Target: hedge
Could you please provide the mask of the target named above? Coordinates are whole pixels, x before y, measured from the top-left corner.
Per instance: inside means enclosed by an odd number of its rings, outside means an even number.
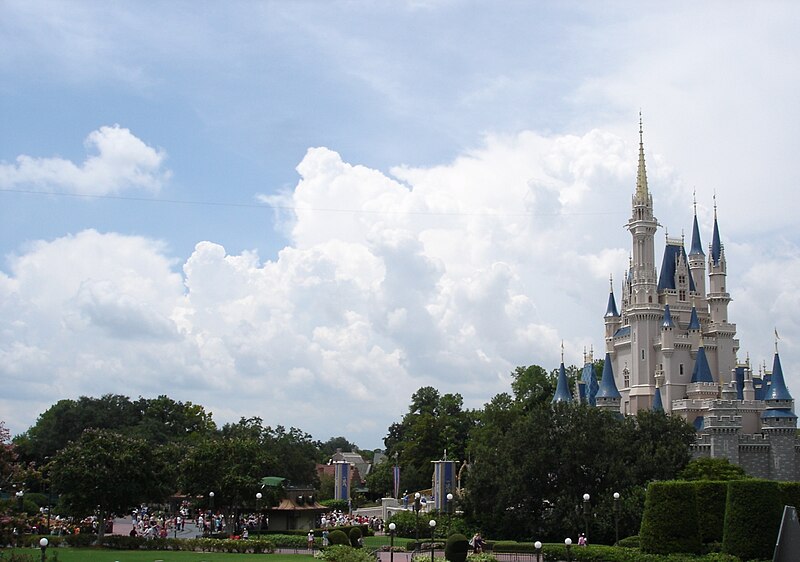
[[[466,536],[462,534],[453,534],[447,538],[445,546],[445,558],[451,562],[465,562],[469,549],[469,542]]]
[[[276,546],[269,540],[241,540],[204,538],[192,539],[156,538],[152,539],[119,535],[105,535],[99,546],[115,550],[191,551],[195,551],[219,553],[258,553],[265,554],[274,552]],[[91,546],[97,539],[97,535],[87,534],[78,535],[46,536],[51,547],[65,546],[84,548]],[[26,535],[20,539],[20,544],[27,544],[34,548],[39,548],[39,541],[44,535]]]
[[[723,536],[728,485],[728,481],[695,481],[696,497],[696,510],[701,541],[705,544],[722,542]]]
[[[679,553],[699,553],[702,547],[697,516],[695,482],[684,482],[670,481],[668,482],[653,482],[648,486],[640,533],[641,549],[644,552],[660,554]]]
[[[779,482],[778,484],[781,496],[782,504],[792,506],[800,510],[800,482]]]
[[[751,480],[730,481],[728,491],[722,550],[744,560],[761,559],[768,559],[772,557],[783,512],[780,489],[777,481]]]

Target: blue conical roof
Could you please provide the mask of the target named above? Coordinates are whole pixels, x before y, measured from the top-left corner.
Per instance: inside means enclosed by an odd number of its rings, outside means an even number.
[[[653,402],[652,411],[659,411],[663,412],[664,410],[660,388],[656,388]]]
[[[713,229],[713,233],[711,249],[711,256],[713,264],[717,264],[720,262],[721,252],[722,247],[719,232],[718,224],[716,214],[715,215]]]
[[[620,317],[616,304],[613,289],[612,289],[609,294],[608,302],[607,306],[607,310],[604,317]]]
[[[691,312],[690,318],[690,322],[688,328],[690,330],[695,329],[700,331],[701,327],[698,316],[697,311],[695,306],[693,305]]]
[[[595,375],[594,365],[590,362],[587,362],[584,366],[581,379],[585,386],[586,392],[586,398],[589,405],[594,407],[596,404],[596,397],[599,387],[597,379]]]
[[[617,388],[615,381],[612,363],[609,353],[606,352],[602,376],[596,397],[596,398],[622,398]]]
[[[695,365],[693,370],[691,382],[694,383],[700,382],[705,383],[712,383],[714,382],[707,359],[705,352],[704,347],[699,347],[697,354]]]
[[[779,354],[775,352],[770,386],[764,399],[767,400],[792,400],[792,397],[785,383],[784,377],[782,370]]]
[[[690,253],[689,254],[690,256],[697,255],[704,255],[701,242],[697,218],[696,213],[694,216],[692,236]]]
[[[665,307],[663,320],[661,324],[662,328],[673,328],[674,324],[670,312],[668,303]]]
[[[569,385],[563,361],[560,365],[557,383],[557,387],[551,403],[564,402],[572,402],[573,398],[569,390]]]

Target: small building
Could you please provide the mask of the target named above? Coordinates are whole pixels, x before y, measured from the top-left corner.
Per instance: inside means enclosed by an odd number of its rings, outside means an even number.
[[[280,500],[277,506],[269,508],[266,512],[269,519],[269,531],[281,531],[301,529],[312,529],[317,527],[317,520],[321,514],[331,509],[317,502],[313,487],[309,486],[289,486],[285,490],[287,496]]]

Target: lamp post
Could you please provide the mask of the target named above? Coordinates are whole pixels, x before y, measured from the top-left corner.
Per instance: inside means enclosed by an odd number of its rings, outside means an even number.
[[[585,522],[584,531],[584,537],[588,539],[589,529],[589,521],[591,512],[590,497],[589,493],[583,493],[583,513]]]
[[[565,548],[566,552],[567,562],[571,562],[571,555],[570,548],[572,544],[572,539],[568,537],[564,540]]]
[[[618,545],[619,541],[619,502],[620,496],[619,492],[613,492],[614,503],[614,507],[615,529],[615,545]]]
[[[414,500],[415,522],[415,541],[416,543],[415,548],[418,548],[419,542],[419,522],[420,500],[420,493],[416,492],[414,495]]]
[[[214,508],[214,501],[215,493],[211,490],[208,495],[209,499],[209,534],[213,534],[214,530],[214,514],[213,516]]]
[[[393,562],[393,552],[394,554],[393,547],[394,539],[396,527],[396,524],[393,522],[388,525],[390,536],[390,562]]]
[[[447,531],[447,535],[449,535],[450,531],[452,515],[452,502],[454,498],[453,493],[449,493],[446,495],[447,503],[447,510],[448,518]]]
[[[24,507],[23,498],[24,494],[22,490],[18,490],[15,495],[17,500],[17,505],[19,513],[20,512],[22,512]]]
[[[431,530],[431,562],[434,562],[434,549],[435,545],[434,541],[435,533],[436,522],[433,518],[429,521],[429,525]]]
[[[259,524],[259,539],[261,538],[262,528],[262,516],[260,508],[260,503],[263,496],[261,492],[256,492],[256,501],[257,513]]]
[[[47,538],[44,537],[40,539],[39,543],[41,551],[41,562],[45,562],[46,560],[46,550],[48,546],[49,542]]]
[[[542,545],[541,541],[536,540],[534,544],[536,555],[536,560],[537,562],[541,562],[541,553]]]

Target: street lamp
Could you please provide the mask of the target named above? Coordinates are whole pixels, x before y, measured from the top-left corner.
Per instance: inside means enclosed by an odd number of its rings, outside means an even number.
[[[536,558],[537,562],[541,562],[541,553],[542,545],[541,541],[536,540],[534,544],[535,550],[537,556]]]
[[[24,494],[22,490],[18,490],[15,495],[17,500],[18,507],[18,511],[22,513],[24,507],[23,502],[23,498]]]
[[[214,530],[214,518],[213,514],[214,508],[214,501],[215,493],[211,490],[208,495],[209,497],[209,534],[213,534]]]
[[[390,532],[390,562],[393,562],[393,552],[394,554],[393,547],[394,539],[396,527],[396,525],[393,521],[391,524],[390,522],[388,527]]]
[[[566,552],[567,562],[571,562],[571,555],[570,548],[572,544],[572,539],[568,537],[564,540],[565,548]]]
[[[49,543],[48,539],[44,537],[40,539],[39,543],[41,551],[41,562],[45,562],[46,560],[46,550]]]
[[[436,522],[433,518],[429,521],[429,525],[431,530],[431,562],[434,562],[434,549],[435,545],[434,541],[435,533]]]
[[[590,495],[587,493],[583,493],[583,513],[585,521],[584,533],[584,537],[588,539],[589,529],[589,521],[591,509],[590,500]]]
[[[262,528],[262,516],[260,508],[260,502],[263,496],[261,492],[256,492],[256,505],[258,514],[257,515],[259,523],[259,539],[261,538]]]
[[[619,492],[613,492],[614,504],[615,529],[615,545],[618,545],[619,541],[619,502],[620,496]]]
[[[454,497],[452,493],[449,493],[446,495],[447,503],[448,522],[447,529],[447,533],[449,536],[451,523],[452,515],[452,502]]]
[[[415,538],[416,544],[415,548],[418,548],[419,542],[419,522],[420,500],[420,493],[417,491],[414,495],[414,500],[415,522]]]

